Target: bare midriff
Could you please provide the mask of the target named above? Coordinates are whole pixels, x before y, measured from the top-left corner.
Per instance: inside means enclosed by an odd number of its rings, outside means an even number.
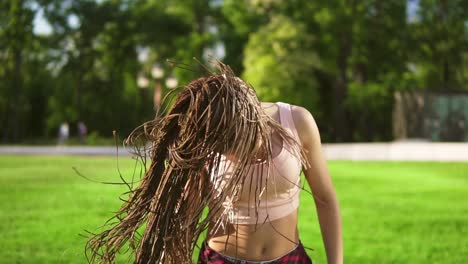
[[[264,261],[276,259],[292,251],[298,245],[297,218],[297,210],[285,217],[269,222],[254,224],[238,224],[240,225],[231,224],[223,230],[219,230],[218,233],[214,234],[208,238],[208,246],[219,253],[228,256],[240,259],[254,261]]]

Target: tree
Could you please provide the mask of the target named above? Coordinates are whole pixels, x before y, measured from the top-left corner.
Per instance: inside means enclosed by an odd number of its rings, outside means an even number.
[[[149,47],[156,51],[157,58],[165,58],[176,53],[176,38],[190,31],[179,15],[170,14],[164,2],[140,1],[130,3],[126,1],[107,1],[99,2],[91,1],[67,2],[48,0],[43,2],[47,17],[53,26],[55,42],[53,48],[62,56],[57,56],[57,73],[54,96],[50,98],[50,114],[47,121],[51,130],[67,119],[72,122],[85,121],[90,129],[104,135],[111,135],[112,130],[116,130],[125,135],[142,122],[153,117],[152,107],[139,107],[152,105],[149,96],[141,96],[136,85],[136,77],[141,68],[149,65],[140,65],[137,59],[137,47]],[[76,18],[78,25],[72,27],[68,21],[71,16]]]
[[[24,79],[22,70],[24,64],[25,52],[31,46],[32,38],[32,27],[33,13],[28,4],[29,1],[19,0],[13,0],[0,3],[0,15],[2,19],[1,23],[6,26],[0,29],[1,46],[5,51],[2,55],[4,62],[1,67],[4,68],[0,72],[6,80],[4,84],[6,98],[7,98],[4,115],[0,120],[4,127],[3,134],[3,141],[9,141],[16,142],[20,140],[22,136],[22,132],[23,105],[24,101],[23,88]]]
[[[268,14],[258,12],[258,11],[254,3],[246,1],[228,0],[224,0],[221,9],[221,15],[218,22],[218,26],[220,30],[219,36],[224,45],[226,52],[226,56],[223,61],[232,68],[236,73],[241,74],[244,70],[243,62],[244,58],[244,49],[249,39],[251,33],[258,31],[259,27],[268,23],[269,19]]]
[[[249,41],[245,48],[244,66],[245,70],[243,77],[250,82],[255,88],[261,100],[270,101],[279,101],[284,100],[301,105],[313,110],[316,115],[320,116],[321,112],[318,106],[319,98],[317,90],[318,83],[314,76],[315,70],[321,68],[319,57],[311,48],[314,40],[311,36],[307,34],[304,24],[290,19],[284,16],[277,15],[271,18],[270,22],[262,27],[256,32],[251,34]]]
[[[436,1],[432,0],[420,0],[417,15],[417,19],[411,25],[413,40],[416,45],[415,55],[412,57],[423,86],[435,90],[439,90],[450,91],[463,89],[465,84],[463,76],[466,65],[463,58],[466,53],[468,44],[468,33],[466,21],[466,15],[468,12],[468,5],[466,1],[460,0],[447,1],[447,0]]]
[[[314,47],[320,56],[323,71],[321,75],[325,77],[325,82],[321,81],[321,99],[329,102],[324,105],[325,118],[321,122],[325,123],[326,131],[334,141],[368,140],[391,139],[391,122],[392,90],[399,85],[398,80],[405,71],[406,59],[406,41],[407,35],[405,15],[406,1],[379,1],[371,0],[363,1],[341,0],[334,0],[321,3],[309,1],[295,8],[296,12],[292,12],[301,20],[305,22],[310,32],[316,32],[318,41]],[[373,110],[368,108],[369,99],[375,102]],[[326,89],[327,85],[333,89]]]

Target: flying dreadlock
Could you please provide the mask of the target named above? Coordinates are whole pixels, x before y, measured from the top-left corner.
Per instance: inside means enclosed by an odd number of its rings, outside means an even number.
[[[220,225],[226,214],[223,205],[227,198],[238,196],[247,171],[260,152],[267,163],[272,163],[271,138],[274,132],[278,134],[286,145],[304,162],[304,154],[299,145],[286,131],[283,127],[265,113],[253,89],[234,74],[228,66],[218,62],[217,66],[220,73],[197,79],[188,84],[178,95],[175,102],[166,115],[146,124],[143,132],[134,131],[126,141],[130,144],[135,144],[143,138],[151,142],[151,164],[142,179],[140,185],[131,191],[129,200],[125,202],[115,216],[117,223],[101,233],[93,236],[88,242],[86,252],[90,254],[88,262],[114,263],[117,252],[128,243],[134,254],[136,264],[159,263],[191,263],[193,252],[199,237],[209,224]],[[235,156],[237,161],[233,166],[233,175],[221,186],[214,188],[208,172],[218,171],[222,153]],[[204,209],[210,204],[210,211],[203,217]],[[137,233],[143,229],[143,234]]]

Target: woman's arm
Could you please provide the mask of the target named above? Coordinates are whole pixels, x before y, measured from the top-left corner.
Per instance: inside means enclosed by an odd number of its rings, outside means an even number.
[[[312,191],[314,198],[327,257],[329,264],[343,264],[343,248],[341,220],[338,202],[327,166],[326,161],[322,153],[321,146],[321,141],[319,131],[315,121],[309,111],[304,108],[296,106],[292,106],[292,112],[295,125],[302,145],[307,152],[306,157],[310,165],[308,169],[304,171],[305,176]]]

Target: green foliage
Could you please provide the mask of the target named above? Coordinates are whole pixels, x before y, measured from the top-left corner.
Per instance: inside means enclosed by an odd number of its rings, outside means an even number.
[[[352,82],[348,88],[348,95],[345,102],[347,109],[349,109],[354,121],[353,125],[354,129],[353,139],[357,141],[383,141],[391,139],[392,105],[392,101],[393,97],[392,90],[388,89],[382,89],[382,83],[372,82],[361,84],[357,82]],[[379,133],[375,133],[375,131],[379,131]]]
[[[182,21],[180,17],[166,13],[166,9],[161,9],[161,4],[153,3],[129,5],[124,1],[104,1],[100,3],[92,1],[73,2],[64,10],[60,2],[50,1],[43,4],[47,10],[47,18],[51,21],[55,31],[65,33],[54,35],[56,43],[66,46],[64,51],[60,45],[51,47],[58,53],[63,53],[54,62],[57,71],[55,75],[53,96],[49,98],[49,110],[50,114],[47,119],[48,131],[55,131],[60,123],[66,121],[74,123],[83,120],[91,131],[95,131],[107,136],[112,135],[112,131],[116,130],[125,135],[142,122],[153,117],[151,95],[138,90],[136,86],[136,76],[141,66],[137,61],[137,46],[158,46],[159,52],[158,57],[166,57],[171,51],[169,47],[173,45],[176,37],[188,31],[186,23]],[[70,27],[66,18],[73,15],[79,19],[79,27]]]
[[[463,58],[467,51],[468,33],[466,15],[468,12],[468,6],[465,1],[461,0],[445,1],[419,0],[420,7],[417,12],[418,18],[415,22],[411,24],[411,32],[416,48],[412,58],[417,62],[417,67],[422,69],[423,74],[421,78],[423,82],[423,87],[438,90],[455,90],[466,89],[466,79],[462,77],[466,69],[466,65]]]
[[[15,0],[13,1],[3,1],[0,5],[0,53],[1,65],[0,76],[2,81],[0,83],[0,96],[8,99],[6,100],[0,100],[0,111],[0,125],[5,128],[2,129],[3,138],[14,142],[19,140],[23,135],[24,128],[22,124],[29,109],[25,105],[26,98],[24,94],[24,74],[22,70],[26,56],[26,50],[32,48],[34,39],[32,32],[33,16],[34,14],[29,5],[31,1]]]
[[[347,101],[348,107],[358,112],[366,110],[372,112],[380,109],[388,103],[388,97],[392,95],[389,91],[381,88],[381,84],[377,83],[368,83],[360,85],[359,83],[352,83],[349,88]]]
[[[251,34],[249,41],[246,46],[244,64],[245,71],[243,77],[251,83],[256,89],[260,99],[266,101],[286,101],[305,106],[315,111],[313,112],[320,116],[320,110],[318,106],[319,99],[317,89],[318,84],[313,72],[321,67],[320,60],[317,54],[311,48],[314,38],[307,34],[304,24],[292,20],[284,16],[274,16],[269,23],[263,26],[256,32]]]
[[[257,31],[259,27],[267,21],[268,17],[264,14],[258,14],[250,3],[251,2],[245,2],[234,0],[225,0],[221,9],[222,16],[220,18],[220,23],[218,24],[220,33],[220,37],[224,44],[226,52],[226,55],[223,61],[233,69],[237,74],[241,74],[244,70],[243,66],[244,48],[248,40],[250,33]]]
[[[430,0],[360,1],[333,0],[327,1],[283,1],[261,0],[250,1],[182,0],[103,0],[66,1],[56,0],[13,0],[0,2],[0,125],[2,142],[21,142],[32,138],[55,137],[59,124],[65,121],[73,124],[82,119],[90,130],[109,137],[114,129],[125,135],[142,122],[153,118],[152,88],[154,81],[147,90],[137,89],[136,80],[139,72],[147,72],[157,60],[165,67],[166,76],[175,74],[181,86],[206,73],[192,58],[206,62],[210,50],[223,46],[225,54],[223,61],[256,87],[261,98],[268,101],[286,101],[307,107],[317,119],[325,141],[362,140],[390,140],[391,136],[392,93],[396,90],[409,90],[466,91],[468,78],[468,33],[466,22],[468,7],[465,0],[437,1]],[[36,34],[33,30],[34,18],[42,13],[53,29],[50,35]],[[148,50],[147,61],[138,61],[140,50]],[[366,100],[371,102],[372,110],[363,115]],[[180,69],[164,62],[168,59],[180,63]],[[169,91],[163,86],[164,95]]]

